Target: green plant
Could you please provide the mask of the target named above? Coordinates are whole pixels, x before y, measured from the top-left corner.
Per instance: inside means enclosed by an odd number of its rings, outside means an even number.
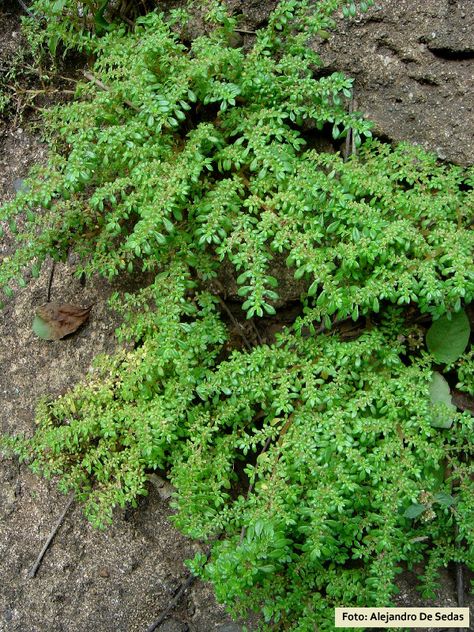
[[[19,47],[12,55],[0,57],[0,117],[7,120],[9,115],[13,115],[16,119],[31,99],[34,92],[33,88],[38,79],[38,71],[32,67],[32,56],[30,50],[26,47]]]
[[[133,26],[133,20],[140,15],[143,10],[149,10],[154,8],[156,2],[144,0],[132,0],[132,2],[104,0],[34,0],[30,7],[30,15],[23,19],[25,30],[36,51],[45,44],[54,58],[58,50],[58,44],[62,47],[64,53],[71,49],[80,51],[93,52],[100,37],[104,34],[113,30],[118,23],[127,23]]]
[[[333,629],[333,605],[387,605],[396,590],[395,578],[402,565],[427,559],[424,590],[433,593],[438,567],[454,559],[473,566],[472,416],[451,410],[441,426],[432,405],[435,360],[428,352],[415,319],[421,312],[435,319],[458,313],[473,297],[472,234],[473,171],[438,164],[433,156],[404,143],[395,148],[370,139],[370,125],[358,115],[345,112],[352,82],[338,73],[318,79],[313,74],[320,61],[306,41],[331,27],[337,0],[316,3],[289,0],[279,5],[248,51],[231,47],[235,21],[215,2],[209,10],[216,29],[185,47],[161,13],[140,18],[133,34],[118,28],[100,38],[91,82],[78,87],[78,100],[46,115],[52,148],[49,164],[34,173],[17,199],[3,208],[1,217],[17,235],[20,248],[0,266],[0,283],[7,297],[13,293],[15,281],[24,285],[27,265],[35,275],[47,256],[64,259],[72,249],[82,260],[76,273],[112,277],[142,268],[155,280],[134,294],[114,297],[112,304],[124,317],[118,340],[128,343],[113,356],[97,358],[93,374],[64,397],[39,405],[34,438],[10,437],[2,440],[42,474],[58,477],[61,489],[75,491],[91,521],[100,526],[111,520],[113,508],[146,493],[146,473],[153,469],[168,470],[177,490],[175,523],[187,534],[209,540],[220,534],[207,565],[198,557],[190,566],[214,583],[217,595],[236,614],[261,610],[268,627],[292,630]],[[223,262],[234,268],[247,319],[276,315],[281,260],[305,283],[300,316],[270,344],[229,352],[229,336],[211,287]],[[360,152],[344,162],[338,153],[318,153],[309,143],[318,129],[342,139],[351,128]],[[472,389],[472,356],[452,357],[461,388]],[[25,226],[19,232],[15,219],[24,212]],[[356,334],[340,326],[357,320]]]

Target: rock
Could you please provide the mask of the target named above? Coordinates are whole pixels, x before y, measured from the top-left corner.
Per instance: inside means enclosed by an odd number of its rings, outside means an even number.
[[[147,476],[149,480],[155,488],[159,495],[162,500],[167,500],[175,493],[176,489],[167,481],[155,473],[152,473]]]
[[[415,3],[410,0],[385,0],[372,7],[366,15],[352,20],[340,19],[332,37],[324,43],[319,42],[314,46],[331,70],[340,71],[355,79],[354,92],[357,108],[375,123],[375,133],[386,139],[394,141],[410,141],[438,154],[439,158],[466,166],[474,163],[474,109],[472,99],[474,84],[473,58],[474,44],[474,14],[471,0],[427,0],[422,3]]]
[[[13,186],[15,191],[18,192],[23,191],[27,191],[30,189],[29,188],[25,183],[24,179],[20,178],[15,178],[13,182]]]
[[[11,610],[7,609],[5,609],[3,613],[3,617],[6,622],[10,622],[12,620],[13,616],[13,614]]]

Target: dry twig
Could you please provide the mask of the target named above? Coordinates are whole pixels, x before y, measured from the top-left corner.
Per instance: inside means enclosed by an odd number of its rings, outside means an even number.
[[[245,335],[243,326],[238,322],[228,307],[224,300],[220,297],[218,297],[221,305],[224,310],[229,317],[232,322],[237,329],[246,346],[249,351],[252,347],[252,345]]]
[[[51,294],[52,286],[54,275],[56,262],[53,260],[51,268],[50,274],[47,291],[47,298],[46,302],[50,302],[51,298]]]
[[[25,12],[31,17],[35,17],[33,13],[31,11],[22,0],[17,0],[19,5],[20,5]]]
[[[354,134],[352,128],[349,128],[346,138],[345,142],[344,155],[344,160],[347,161],[350,156],[357,154],[357,147],[356,147]],[[349,113],[352,114],[356,107],[356,102],[353,97],[349,105]]]
[[[83,71],[83,75],[90,81],[102,90],[105,91],[110,92],[111,88],[98,79],[91,73],[87,71]],[[141,110],[130,101],[124,100],[125,104],[132,109],[138,112]]]
[[[195,575],[191,574],[183,583],[169,604],[157,620],[153,623],[147,628],[146,632],[154,632],[157,628],[160,625],[167,619],[169,615],[179,603],[181,599],[189,588],[194,582],[197,579]],[[206,564],[210,558],[211,554],[211,550],[210,548],[206,556]]]
[[[32,578],[35,577],[44,556],[56,534],[63,522],[66,515],[74,500],[74,494],[72,493],[69,497],[69,499],[62,513],[54,527],[50,533],[40,553],[39,554],[35,563],[28,573],[28,577]]]

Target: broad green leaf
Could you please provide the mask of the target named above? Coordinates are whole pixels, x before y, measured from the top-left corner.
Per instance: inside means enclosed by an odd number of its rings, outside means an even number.
[[[412,505],[408,507],[406,511],[404,512],[403,516],[410,519],[414,519],[421,515],[425,510],[426,509],[425,505],[419,504],[412,504]]]
[[[452,424],[453,420],[452,414],[456,409],[451,399],[450,389],[448,384],[444,377],[439,372],[433,372],[430,388],[431,414],[431,426],[441,428],[450,428]]]
[[[458,359],[463,353],[467,346],[470,334],[470,325],[468,317],[463,310],[452,315],[450,321],[445,315],[434,322],[429,329],[426,336],[426,341],[428,349],[438,363],[451,363]]]
[[[99,36],[103,35],[105,32],[109,31],[113,28],[111,24],[104,18],[104,13],[110,0],[106,0],[99,9],[94,15],[94,21],[96,33]]]
[[[443,506],[449,507],[450,506],[455,503],[455,498],[449,494],[443,492],[439,492],[439,493],[434,494],[434,502],[436,502]]]

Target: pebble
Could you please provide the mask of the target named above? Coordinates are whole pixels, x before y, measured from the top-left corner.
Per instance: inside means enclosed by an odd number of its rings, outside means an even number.
[[[12,610],[6,609],[3,614],[5,621],[9,622],[12,620],[13,616]]]
[[[26,193],[29,189],[29,188],[25,183],[24,179],[20,178],[16,178],[13,182],[13,186],[16,192],[25,191]]]

